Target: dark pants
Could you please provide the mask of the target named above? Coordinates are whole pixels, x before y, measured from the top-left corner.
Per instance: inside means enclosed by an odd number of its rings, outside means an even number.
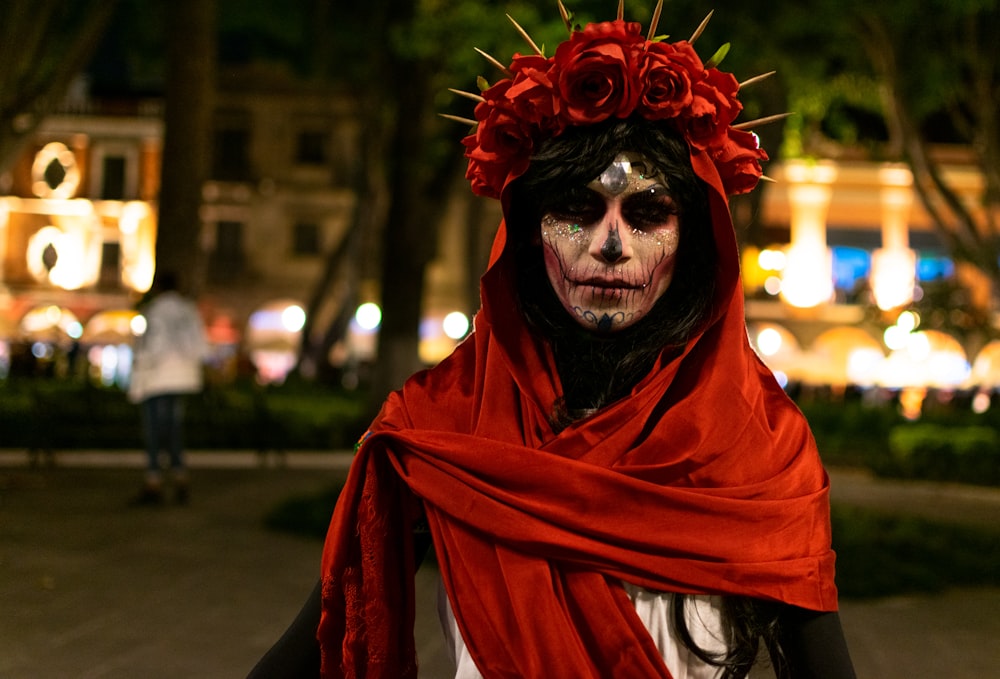
[[[171,468],[178,473],[185,469],[183,454],[183,441],[184,397],[179,394],[163,394],[148,398],[142,402],[143,431],[147,455],[148,469],[150,473],[158,474],[160,470],[159,454],[164,449],[169,455]]]

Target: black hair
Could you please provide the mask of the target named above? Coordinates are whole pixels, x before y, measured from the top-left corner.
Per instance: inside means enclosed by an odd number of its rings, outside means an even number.
[[[723,653],[713,653],[700,647],[690,634],[685,615],[687,596],[680,594],[673,594],[673,619],[670,623],[677,632],[680,640],[692,653],[706,663],[723,669],[722,679],[741,679],[748,676],[758,657],[762,645],[767,649],[778,677],[785,677],[787,662],[779,641],[780,637],[779,625],[781,604],[742,596],[726,596],[721,599],[723,634],[727,642],[727,651]]]
[[[551,345],[564,394],[549,416],[557,431],[624,396],[645,376],[663,351],[678,351],[703,327],[711,315],[718,258],[711,222],[707,188],[691,167],[687,145],[679,135],[664,124],[634,118],[567,130],[561,135],[544,142],[532,159],[528,171],[514,183],[507,223],[517,270],[517,301],[530,328]],[[642,153],[655,167],[679,207],[680,237],[672,282],[647,316],[618,332],[602,333],[583,327],[564,309],[548,280],[538,237],[541,218],[559,197],[592,181],[622,152]],[[690,634],[684,615],[686,596],[674,594],[674,625],[682,642],[701,660],[724,669],[724,677],[744,677],[756,660],[761,641],[770,649],[778,649],[776,607],[747,597],[724,597],[723,619],[729,643],[727,653],[714,654],[698,646]]]
[[[152,288],[157,292],[177,291],[179,288],[179,276],[175,271],[167,270],[156,271]]]

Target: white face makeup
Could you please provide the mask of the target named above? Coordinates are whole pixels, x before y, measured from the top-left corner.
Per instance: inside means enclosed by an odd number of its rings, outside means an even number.
[[[595,180],[562,196],[541,218],[541,234],[545,264],[549,280],[557,296],[569,313],[583,326],[601,332],[612,332],[631,326],[648,313],[670,285],[679,239],[678,207],[661,177],[653,175],[653,166],[640,153],[623,153]]]

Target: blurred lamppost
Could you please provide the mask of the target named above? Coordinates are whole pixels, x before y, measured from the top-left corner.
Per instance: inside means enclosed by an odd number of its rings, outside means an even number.
[[[832,256],[826,242],[826,217],[832,194],[831,184],[836,180],[837,170],[833,163],[821,161],[813,163],[794,161],[788,163],[784,169],[785,178],[788,183],[788,195],[791,209],[790,240],[786,265],[782,276],[781,296],[790,306],[802,308],[816,307],[829,301],[833,295]]]
[[[877,306],[884,311],[905,306],[912,302],[916,278],[916,252],[909,248],[908,233],[908,220],[913,199],[912,188],[912,175],[908,168],[893,165],[882,168],[879,173],[882,222],[882,248],[875,250],[872,255],[871,288]]]

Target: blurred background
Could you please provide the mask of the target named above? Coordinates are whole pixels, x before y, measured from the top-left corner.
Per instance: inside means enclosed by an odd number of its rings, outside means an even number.
[[[415,368],[436,362],[464,337],[478,305],[478,280],[497,220],[496,205],[469,195],[459,140],[469,130],[436,114],[470,115],[470,104],[446,88],[475,89],[477,74],[493,81],[500,75],[471,48],[476,45],[506,63],[511,53],[528,49],[503,14],[513,15],[540,44],[555,45],[566,35],[554,3],[407,0],[344,4],[320,0],[28,2],[13,0],[2,9],[3,70],[0,74],[0,378],[61,377],[119,386],[128,381],[135,304],[148,289],[157,266],[184,271],[184,288],[198,297],[214,345],[213,378],[223,385],[250,375],[260,384],[280,384],[290,377],[373,391],[376,402]],[[997,220],[1000,203],[997,47],[987,30],[998,23],[995,2],[870,3],[815,0],[780,9],[763,2],[722,3],[697,44],[704,60],[730,42],[724,67],[742,81],[775,69],[777,75],[743,90],[744,121],[789,110],[796,115],[756,130],[772,159],[764,172],[777,181],[733,202],[743,255],[750,333],[761,354],[790,389],[842,394],[849,388],[870,392],[872,400],[901,400],[908,415],[918,416],[929,394],[975,392],[975,409],[985,410],[998,379],[995,288],[1000,272]],[[675,39],[690,36],[708,10],[702,2],[668,2],[658,31]],[[608,19],[615,2],[570,2],[577,21]],[[627,2],[626,18],[649,24],[654,2]]]
[[[288,451],[348,451],[385,395],[416,369],[436,363],[467,335],[479,304],[478,283],[499,218],[498,205],[470,194],[460,140],[470,130],[437,114],[470,117],[472,104],[447,89],[472,90],[501,76],[473,47],[504,62],[529,49],[504,14],[513,16],[549,54],[567,36],[555,2],[467,0],[74,0],[5,0],[0,7],[0,448],[8,467],[0,477],[6,594],[16,602],[8,619],[10,667],[38,667],[53,644],[48,628],[62,620],[66,664],[112,655],[98,642],[161,625],[147,611],[172,621],[201,619],[179,603],[226,594],[205,572],[236,580],[256,566],[259,576],[239,605],[220,604],[212,628],[249,630],[218,640],[203,626],[189,632],[207,648],[184,660],[202,662],[240,636],[248,645],[222,675],[246,667],[275,639],[312,584],[323,532],[337,494],[338,474],[317,473],[329,456],[313,456],[304,469],[247,468]],[[807,416],[832,474],[838,577],[858,665],[886,676],[987,676],[1000,574],[999,486],[1000,410],[994,402],[1000,380],[1000,90],[1000,8],[993,0],[805,0],[794,3],[668,0],[657,33],[684,40],[715,10],[695,47],[704,60],[731,44],[722,67],[742,82],[773,70],[777,74],[742,89],[743,121],[790,111],[795,115],[754,129],[770,156],[764,173],[774,180],[732,201],[745,281],[748,332],[757,351]],[[158,268],[182,272],[182,289],[197,299],[212,345],[207,387],[187,413],[187,443],[206,470],[191,516],[165,512],[151,523],[166,536],[152,547],[118,498],[131,482],[141,446],[138,412],[126,399],[141,303]],[[567,0],[577,22],[614,18],[614,0]],[[145,581],[135,574],[146,567],[163,577],[113,603],[105,593]],[[92,465],[103,471],[20,469],[25,450],[29,461]],[[655,0],[629,0],[624,16],[648,27]],[[930,600],[885,599],[957,586],[966,594]],[[182,577],[161,556],[185,549],[190,573]],[[135,661],[122,650],[123,673],[94,669],[87,676],[134,676]],[[912,641],[894,651],[883,642],[888,625]],[[172,636],[158,657],[180,662]],[[95,599],[54,597],[75,586]],[[164,663],[164,676],[200,675]],[[243,454],[205,458],[210,448]]]
[[[498,219],[496,204],[470,195],[459,141],[469,130],[438,113],[469,117],[471,102],[448,91],[500,76],[473,45],[507,63],[510,54],[529,49],[504,15],[514,16],[540,45],[556,45],[567,34],[554,3],[417,0],[356,3],[218,0],[33,2],[9,0],[0,11],[0,416],[5,447],[128,447],[138,439],[125,398],[140,303],[158,267],[182,272],[182,288],[196,297],[213,344],[206,403],[189,421],[194,446],[251,447],[268,438],[302,449],[349,445],[385,394],[418,368],[436,363],[466,336],[478,304],[478,281]],[[996,2],[814,0],[776,9],[771,2],[722,2],[696,45],[704,60],[729,43],[724,67],[743,81],[775,69],[776,75],[743,88],[744,121],[791,110],[795,115],[755,130],[771,157],[761,188],[731,204],[741,245],[750,337],[761,356],[811,419],[830,462],[858,463],[905,476],[934,472],[987,484],[1000,476],[993,400],[1000,375],[997,304],[1000,275],[1000,150],[998,45],[988,32],[1000,19]],[[692,34],[708,10],[701,2],[668,2],[657,32],[678,40]],[[616,3],[579,0],[570,7],[577,22],[613,17]],[[649,24],[654,2],[626,2],[626,18]]]

